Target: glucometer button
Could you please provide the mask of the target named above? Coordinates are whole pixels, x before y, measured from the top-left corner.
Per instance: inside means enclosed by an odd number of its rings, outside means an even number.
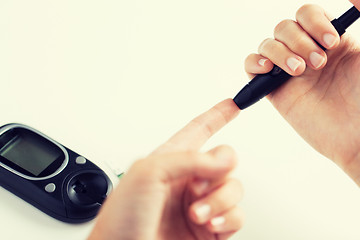
[[[79,164],[85,164],[87,160],[83,157],[82,156],[78,156],[76,159],[76,163]]]
[[[49,193],[51,193],[55,191],[56,187],[57,186],[53,183],[50,183],[45,186],[45,191]]]

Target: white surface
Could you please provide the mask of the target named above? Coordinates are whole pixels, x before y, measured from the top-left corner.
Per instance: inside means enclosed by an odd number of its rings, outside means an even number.
[[[147,154],[190,120],[222,99],[233,97],[248,80],[243,69],[243,61],[248,54],[255,52],[263,39],[272,36],[274,26],[282,19],[294,17],[296,10],[305,2],[298,0],[223,1],[195,0],[171,1],[167,0],[95,1],[1,0],[0,5],[0,124],[11,122],[21,122],[34,127],[100,165],[105,160],[113,162],[116,166],[126,168],[135,160]],[[360,191],[351,180],[332,163],[310,148],[277,113],[265,99],[243,113],[205,146],[204,151],[219,144],[229,144],[237,150],[240,162],[236,174],[243,182],[247,193],[242,204],[247,216],[246,226],[232,239],[267,240],[339,239],[360,240]],[[68,239],[85,239],[94,222],[78,225],[64,224],[52,219],[8,192],[0,188],[1,239]],[[338,1],[312,0],[337,16],[352,6],[346,0]],[[360,24],[356,23],[348,32],[360,38]]]

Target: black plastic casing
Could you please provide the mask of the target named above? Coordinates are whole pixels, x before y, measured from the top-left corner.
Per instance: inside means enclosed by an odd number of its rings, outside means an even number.
[[[0,185],[4,188],[16,195],[45,213],[61,221],[69,223],[80,223],[88,221],[94,218],[97,214],[103,202],[112,189],[112,183],[106,174],[92,162],[86,159],[86,162],[81,164],[76,163],[76,160],[80,155],[58,143],[67,151],[69,159],[66,167],[56,175],[48,179],[40,180],[32,180],[26,179],[0,166]],[[88,188],[78,194],[74,190],[75,184],[79,184],[88,185]],[[44,189],[49,183],[53,183],[56,187],[53,192],[48,192]],[[11,124],[1,127],[0,129]]]
[[[280,86],[293,76],[284,71],[279,67],[275,65],[269,73],[256,75],[246,86],[242,88],[240,92],[235,96],[233,100],[238,107],[242,110],[254,104]]]

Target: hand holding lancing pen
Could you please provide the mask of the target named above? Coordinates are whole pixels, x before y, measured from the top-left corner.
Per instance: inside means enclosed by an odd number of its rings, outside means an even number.
[[[268,95],[268,99],[281,114],[308,143],[321,153],[335,162],[360,185],[360,136],[359,132],[360,126],[360,46],[347,32],[342,36],[341,41],[335,29],[330,23],[331,17],[321,7],[314,5],[306,5],[299,9],[296,15],[296,21],[284,20],[277,25],[274,32],[274,39],[266,39],[259,47],[259,53],[249,55],[245,62],[245,68],[251,78],[256,74],[269,72],[272,68],[274,63],[289,73],[294,76],[278,89]],[[313,40],[314,39],[328,50],[324,52]],[[360,5],[360,1],[356,0],[355,6]]]
[[[168,141],[157,149],[147,158],[137,161],[121,179],[118,186],[106,201],[99,215],[95,226],[88,240],[109,240],[113,239],[132,240],[226,240],[242,227],[243,221],[243,215],[241,210],[237,205],[242,197],[242,187],[239,181],[229,176],[230,172],[235,168],[237,160],[234,152],[229,146],[219,146],[205,153],[198,153],[199,149],[212,135],[235,117],[239,111],[234,102],[230,98],[220,103],[191,122]]]

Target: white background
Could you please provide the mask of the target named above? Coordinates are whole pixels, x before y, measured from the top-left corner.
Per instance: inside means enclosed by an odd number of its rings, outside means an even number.
[[[106,0],[98,1],[0,0],[0,124],[19,122],[32,126],[102,166],[106,160],[115,166],[125,169],[138,158],[146,155],[194,117],[225,98],[233,97],[248,80],[243,68],[243,62],[247,55],[256,51],[262,40],[272,36],[273,29],[280,20],[294,17],[296,10],[305,2],[298,0],[247,1],[235,0],[138,0],[126,1]],[[267,101],[263,100],[240,114],[238,118],[211,139],[202,150],[207,150],[219,144],[229,144],[238,152],[239,166],[234,175],[243,181],[246,194],[242,204],[247,217],[246,226],[232,239],[261,240],[289,240],[319,239],[336,240],[360,240],[360,190],[338,167],[308,146],[280,116]],[[65,224],[51,218],[4,190],[0,188],[0,239],[85,239],[94,223],[75,225]],[[312,0],[323,6],[336,17],[352,6],[345,0]],[[360,39],[360,22],[349,29],[349,33]]]

